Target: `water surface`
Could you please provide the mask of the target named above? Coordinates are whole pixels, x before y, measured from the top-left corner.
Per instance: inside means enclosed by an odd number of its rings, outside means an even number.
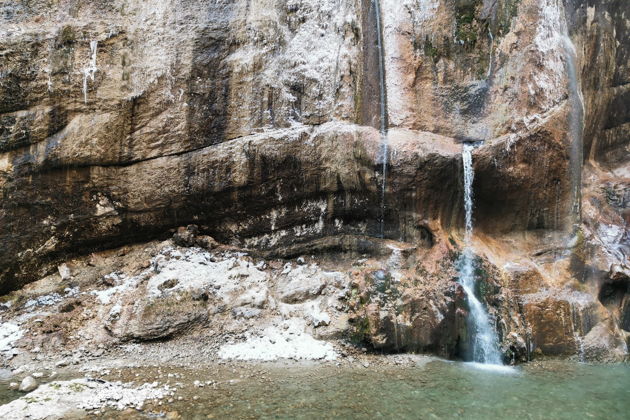
[[[580,419],[585,418],[608,419],[630,419],[630,367],[626,365],[590,365],[567,362],[549,362],[532,364],[509,371],[481,369],[473,364],[431,360],[417,366],[339,367],[331,366],[267,367],[240,378],[247,369],[238,369],[223,377],[216,386],[185,390],[198,396],[198,401],[175,402],[170,409],[176,410],[186,418],[301,419],[360,419],[383,418],[410,419]],[[200,380],[213,379],[198,375]]]
[[[409,419],[630,419],[630,368],[627,364],[607,365],[593,365],[556,361],[534,363],[510,370],[492,370],[475,365],[426,358],[414,366],[381,365],[364,368],[361,364],[345,365],[245,365],[196,369],[162,368],[129,370],[113,373],[109,379],[129,381],[154,381],[160,374],[162,384],[171,372],[170,384],[181,383],[182,387],[175,395],[172,402],[148,403],[142,412],[105,412],[107,418],[157,418],[175,410],[185,419],[361,419],[384,418]],[[195,380],[214,382],[201,388],[192,385]]]

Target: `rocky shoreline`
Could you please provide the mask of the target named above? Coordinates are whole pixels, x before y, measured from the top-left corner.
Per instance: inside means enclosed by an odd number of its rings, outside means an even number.
[[[34,369],[50,370],[112,355],[127,361],[130,354],[152,355],[146,359],[170,363],[175,354],[189,355],[205,361],[234,360],[337,360],[364,350],[373,353],[429,353],[452,359],[466,359],[467,302],[458,282],[453,260],[457,258],[457,246],[438,238],[431,250],[414,248],[399,242],[363,239],[373,251],[369,254],[354,252],[305,255],[290,259],[263,258],[244,250],[221,244],[189,227],[179,229],[171,240],[133,245],[76,258],[58,266],[58,272],[3,297],[1,307],[0,356],[4,367],[13,369],[34,364]],[[595,361],[617,361],[626,358],[625,342],[607,328],[607,318],[596,320],[603,309],[587,292],[568,288],[553,293],[542,291],[523,293],[527,282],[541,281],[529,273],[511,269],[515,277],[505,280],[505,274],[487,259],[478,259],[477,264],[487,305],[500,334],[501,348],[507,363],[518,363],[545,356],[573,357]],[[564,307],[572,311],[576,328],[565,333]],[[588,323],[591,337],[577,327]],[[606,340],[592,340],[593,330]],[[563,344],[563,334],[571,335]],[[172,349],[161,353],[162,347]]]
[[[194,398],[194,390],[254,377],[273,364],[355,369],[423,364],[430,356],[452,361],[488,360],[470,357],[475,335],[490,331],[493,356],[510,367],[554,358],[601,364],[628,361],[630,344],[630,142],[629,1],[489,0],[303,0],[271,1],[96,0],[88,2],[14,0],[0,4],[0,380],[7,383],[0,418],[13,415],[83,417],[85,413],[131,417],[147,414],[178,418],[168,401]],[[195,378],[197,367],[210,373]]]
[[[425,352],[456,359],[466,357],[459,346],[466,337],[467,302],[457,283],[450,259],[434,267],[442,273],[423,271],[441,258],[426,259],[426,251],[391,241],[372,240],[371,253],[337,252],[284,259],[263,258],[245,250],[220,244],[191,226],[178,229],[171,240],[133,245],[76,258],[59,266],[57,272],[2,298],[0,350],[4,387],[30,392],[22,397],[14,390],[0,407],[3,418],[21,418],[27,413],[33,418],[65,418],[87,414],[130,417],[153,413],[176,419],[180,414],[168,408],[171,402],[194,402],[196,388],[230,385],[273,366],[363,369],[414,366],[434,359],[428,356],[386,353]],[[527,318],[528,312],[513,312],[511,316],[535,321],[501,334],[501,348],[509,364],[555,357],[542,351],[526,352],[533,347],[532,336],[556,341],[561,323],[535,324],[542,316]],[[484,284],[489,310],[504,326],[511,307],[510,287],[498,287],[502,284],[487,260],[478,260],[479,267],[489,270]],[[614,339],[603,349],[600,340],[591,345],[585,338],[580,349],[568,348],[570,358],[581,360],[587,355],[591,361],[622,361],[626,356]],[[548,293],[537,296],[522,294],[517,299],[523,306],[549,299]],[[591,299],[581,291],[553,294],[567,300]],[[540,305],[538,314],[544,314],[548,307]],[[186,380],[176,380],[186,371]],[[195,376],[198,371],[208,375]]]

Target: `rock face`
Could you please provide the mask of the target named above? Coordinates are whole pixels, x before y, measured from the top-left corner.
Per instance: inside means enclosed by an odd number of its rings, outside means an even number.
[[[295,0],[285,1],[94,1],[85,4],[62,0],[54,4],[18,0],[0,7],[0,291],[7,292],[50,273],[69,257],[170,235],[169,229],[195,223],[200,232],[177,232],[179,245],[216,247],[208,237],[267,256],[286,257],[308,253],[349,251],[382,254],[384,248],[362,238],[379,235],[382,213],[386,237],[418,247],[410,264],[397,292],[385,293],[373,272],[356,283],[357,293],[368,300],[356,303],[358,328],[375,347],[395,351],[431,351],[454,358],[465,353],[465,297],[435,260],[458,250],[462,226],[461,140],[484,142],[474,153],[475,249],[494,289],[485,298],[506,352],[518,360],[537,350],[546,354],[577,354],[584,335],[609,335],[607,349],[620,349],[630,327],[629,257],[630,233],[628,152],[630,87],[628,16],[630,4],[624,1],[501,0],[380,0],[389,152],[384,206],[381,210],[382,165],[375,18],[372,1]],[[205,310],[190,306],[165,318],[147,313],[119,314],[126,327],[109,326],[120,337],[160,338],[212,318]],[[281,300],[293,303],[314,294],[312,286],[287,279]],[[577,291],[590,297],[587,308],[577,307],[568,296]],[[251,315],[258,294],[242,304]],[[69,280],[73,271],[65,266],[58,271]]]
[[[464,356],[467,338],[466,319],[466,297],[460,285],[453,280],[456,274],[452,262],[453,255],[443,254],[440,259],[434,257],[434,249],[427,252],[417,262],[413,257],[414,252],[405,251],[406,257],[399,249],[389,258],[385,267],[379,270],[367,267],[356,274],[352,286],[351,298],[349,303],[354,315],[351,321],[354,328],[353,340],[368,341],[376,350],[391,352],[430,352],[448,358],[460,357]],[[421,261],[425,259],[441,262],[439,269],[430,273]],[[444,250],[442,246],[435,247]]]

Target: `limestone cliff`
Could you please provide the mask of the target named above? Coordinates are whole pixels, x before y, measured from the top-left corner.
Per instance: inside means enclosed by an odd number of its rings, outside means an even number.
[[[220,242],[268,257],[289,257],[325,251],[369,253],[374,247],[361,242],[379,236],[379,217],[384,213],[385,238],[413,247],[399,313],[384,299],[366,307],[361,299],[349,303],[363,338],[375,347],[395,351],[430,351],[457,358],[464,304],[453,287],[453,263],[462,239],[461,141],[483,142],[475,151],[475,250],[489,290],[485,298],[505,348],[515,358],[526,358],[533,352],[567,355],[586,350],[601,358],[625,355],[630,327],[629,141],[630,135],[629,3],[624,0],[384,0],[380,1],[385,79],[388,160],[385,207],[381,209],[380,188],[383,172],[380,134],[378,58],[374,3],[368,0],[117,0],[36,2],[21,0],[0,3],[0,288],[4,293],[51,273],[61,261],[126,244],[170,236],[174,227],[193,224]],[[380,293],[370,273],[353,285],[358,294]],[[445,326],[431,308],[436,305],[450,323]]]

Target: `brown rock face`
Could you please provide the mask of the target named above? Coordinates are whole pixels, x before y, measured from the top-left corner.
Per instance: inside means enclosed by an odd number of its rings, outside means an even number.
[[[217,241],[268,255],[285,256],[325,250],[383,253],[363,238],[380,235],[380,214],[384,214],[385,238],[418,246],[426,267],[400,284],[397,297],[378,290],[378,282],[359,284],[357,290],[380,298],[365,304],[364,332],[374,347],[395,351],[431,351],[453,358],[465,353],[465,299],[455,284],[435,267],[447,248],[458,253],[462,223],[461,141],[481,142],[474,153],[475,251],[496,290],[484,297],[505,351],[520,360],[535,348],[547,354],[576,354],[579,340],[600,323],[612,343],[630,329],[630,291],[615,286],[621,273],[628,277],[630,176],[628,169],[630,123],[629,2],[620,0],[591,1],[515,0],[380,1],[385,85],[380,87],[373,2],[318,0],[265,1],[106,1],[45,3],[19,0],[0,7],[0,292],[10,291],[55,270],[59,262],[76,255],[171,235],[174,228],[195,224],[211,248]],[[380,126],[381,88],[386,101],[388,157],[384,210],[381,206],[382,165]],[[577,311],[563,294],[578,291],[593,298],[588,307]],[[576,322],[576,314],[597,313],[598,322]],[[174,319],[174,329],[189,322]],[[180,243],[189,245],[185,230]]]
[[[359,299],[352,303],[355,315],[352,321],[354,328],[355,339],[366,340],[375,350],[390,352],[428,352],[449,358],[463,357],[466,351],[467,336],[466,319],[467,313],[465,295],[461,286],[452,281],[445,281],[438,284],[420,285],[416,277],[397,282],[391,278],[391,273],[379,270],[375,272],[366,273],[364,281],[358,283],[355,289]]]
[[[579,350],[579,345],[576,341],[574,333],[574,326],[572,322],[572,309],[570,303],[566,301],[551,299],[546,299],[538,302],[526,304],[524,310],[529,324],[537,326],[532,339],[534,346],[534,351],[539,348],[542,353],[549,355],[570,355]]]

